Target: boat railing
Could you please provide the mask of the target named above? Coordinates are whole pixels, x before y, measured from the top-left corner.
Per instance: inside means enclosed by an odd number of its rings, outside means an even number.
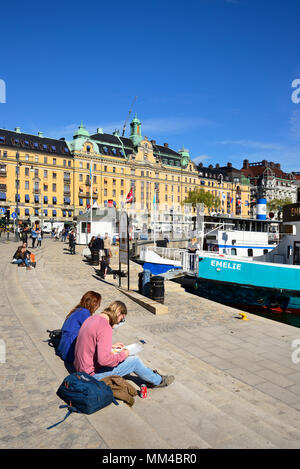
[[[152,251],[159,255],[161,257],[165,259],[169,259],[169,260],[181,262],[182,260],[182,253],[186,251],[185,249],[176,248],[149,246],[145,248],[148,251]]]
[[[185,251],[183,252],[182,253],[182,267],[184,272],[185,272],[189,275],[197,275],[198,271],[199,257],[199,253],[192,253]]]

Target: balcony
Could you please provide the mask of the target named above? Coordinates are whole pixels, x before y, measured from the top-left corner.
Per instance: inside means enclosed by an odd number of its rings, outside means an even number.
[[[40,194],[41,194],[41,190],[39,189],[33,189],[33,194],[37,195]]]
[[[0,178],[3,177],[7,177],[7,172],[5,168],[5,170],[1,170],[0,168]]]
[[[90,198],[91,196],[91,194],[90,193],[80,192],[78,194],[79,199],[80,198]]]

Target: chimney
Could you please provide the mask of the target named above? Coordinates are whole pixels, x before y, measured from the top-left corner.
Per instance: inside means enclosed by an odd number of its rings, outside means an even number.
[[[38,131],[40,132],[38,132],[38,137],[43,138],[44,137],[43,132]]]
[[[103,134],[103,129],[101,128],[97,128],[97,134]]]
[[[203,164],[201,161],[198,166],[199,169],[202,169],[203,168]]]
[[[228,168],[232,168],[232,163],[228,162],[227,165]]]
[[[16,127],[15,130],[16,133],[21,133],[21,131],[20,127]]]
[[[245,159],[243,162],[243,169],[248,169],[249,167],[249,160]]]
[[[262,160],[262,166],[267,167],[268,163],[267,165],[267,160]]]
[[[209,166],[209,169],[213,169],[213,165],[211,163]]]
[[[281,167],[281,166],[278,162],[275,166],[276,166],[276,169],[277,167],[280,171]]]
[[[168,143],[164,143],[164,147],[168,148]]]
[[[151,140],[152,145],[156,145],[156,140]]]
[[[270,167],[273,168],[274,166],[274,162],[270,162]]]
[[[219,170],[220,166],[217,162],[216,167],[217,170],[218,168]]]

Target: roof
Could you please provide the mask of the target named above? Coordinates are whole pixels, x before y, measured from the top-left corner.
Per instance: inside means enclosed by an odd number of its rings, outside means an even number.
[[[0,149],[2,144],[3,145],[13,148],[17,150],[30,150],[48,153],[61,155],[66,156],[71,156],[68,146],[64,139],[55,139],[13,131],[8,130],[4,129],[0,129]]]
[[[242,168],[241,170],[243,174],[247,177],[252,178],[257,178],[263,175],[263,174],[267,169],[271,170],[274,174],[276,178],[287,179],[291,179],[291,173],[287,173],[283,172],[280,168],[276,167],[275,165],[271,166],[269,164],[265,165],[259,164],[254,164],[256,165],[251,166],[250,164],[248,168]]]

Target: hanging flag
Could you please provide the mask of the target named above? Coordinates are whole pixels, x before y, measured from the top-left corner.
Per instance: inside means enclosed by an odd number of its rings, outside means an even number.
[[[154,191],[153,204],[155,208],[156,200],[156,191]]]
[[[241,200],[239,199],[238,198],[237,202],[240,207],[241,204]]]
[[[226,194],[224,193],[222,193],[222,199],[225,200],[226,198]]]
[[[249,203],[246,199],[245,204],[246,207],[247,205],[248,207]]]
[[[230,203],[232,204],[234,200],[234,198],[232,196]]]
[[[126,203],[130,203],[133,202],[133,189],[132,186],[128,194],[127,195],[126,199]]]

